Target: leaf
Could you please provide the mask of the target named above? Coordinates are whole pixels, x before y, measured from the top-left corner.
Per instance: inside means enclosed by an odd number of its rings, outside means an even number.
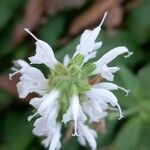
[[[81,14],[76,17],[73,21],[70,26],[69,33],[69,35],[73,36],[78,34],[79,33],[84,29],[98,22],[99,21],[100,23],[100,18],[104,15],[104,11],[105,12],[112,9],[115,4],[118,3],[118,0],[109,0],[105,1],[97,0],[98,1],[93,1],[93,2],[87,10],[86,10]]]
[[[98,147],[104,147],[110,144],[112,140],[115,133],[115,129],[118,122],[118,120],[114,119],[116,120],[113,120],[109,118],[106,120],[106,133],[100,134],[98,134],[97,143]]]
[[[119,56],[108,65],[116,65],[117,63],[120,64],[120,63],[123,64],[128,65],[132,67],[136,65],[138,63],[144,58],[144,54],[143,53],[139,48],[137,43],[134,38],[127,30],[123,29],[119,30],[118,30],[112,35],[107,34],[107,32],[106,31],[102,31],[97,39],[97,41],[102,41],[103,43],[102,47],[98,50],[97,51],[97,55],[96,60],[100,58],[102,55],[106,53],[110,50],[116,47],[120,46],[124,46],[128,48],[130,50],[128,51],[133,51],[133,55],[132,56],[128,58],[124,58],[123,55]]]
[[[4,90],[0,89],[0,109],[7,106],[11,103],[12,99],[8,94],[8,92],[7,94]]]
[[[148,98],[146,99],[150,98],[150,81],[149,77],[150,73],[150,64],[147,65],[141,69],[138,73],[138,78],[142,87],[144,94],[145,98]]]
[[[119,72],[118,73],[118,78],[123,82],[121,82],[125,88],[130,90],[129,96],[130,95],[132,95],[134,98],[139,99],[141,96],[142,98],[142,93],[140,84],[136,76],[126,67],[122,65],[119,67],[121,68]]]
[[[68,44],[55,53],[57,58],[59,61],[63,61],[63,57],[67,54],[69,54],[70,57],[72,57],[72,56],[75,51],[77,44],[78,46],[79,41],[79,37],[78,37],[74,39],[70,42],[68,43],[70,44]]]
[[[65,24],[65,16],[64,14],[60,14],[56,16],[50,19],[49,19],[47,23],[41,27],[40,32],[41,38],[48,42],[49,44],[49,42],[52,44],[50,44],[52,47],[55,46],[58,39],[64,30]]]
[[[61,149],[64,150],[68,150],[66,149],[71,150],[77,150],[79,146],[77,145],[79,145],[76,138],[72,137],[74,138],[70,138],[72,139],[65,144],[63,144]]]
[[[0,16],[1,14],[0,21],[0,32],[2,29],[9,21],[13,16],[14,15],[15,15],[17,7],[18,9],[23,3],[24,5],[24,1],[26,0],[20,0],[22,1],[18,0],[14,0],[10,2],[10,0],[0,0]]]
[[[141,136],[142,126],[140,118],[136,117],[137,118],[133,118],[126,122],[123,126],[116,139],[114,149],[117,150],[140,150],[139,144],[140,146]]]
[[[24,37],[28,34],[22,29],[26,28],[29,28],[31,30],[35,29],[41,22],[42,17],[44,10],[44,1],[42,0],[28,0],[26,6],[24,13],[24,14],[21,21],[20,22],[15,28],[13,33],[12,34],[12,41],[14,45],[17,45],[19,44],[23,41]]]
[[[139,6],[134,9],[130,12],[127,20],[127,24],[129,27],[130,31],[134,36],[134,38],[138,41],[142,43],[147,41],[148,40],[150,36],[150,31],[149,33],[150,27],[149,11],[150,5],[150,1],[148,0],[142,0]]]
[[[9,111],[5,117],[3,122],[3,126],[4,138],[7,143],[7,146],[8,144],[10,149],[11,147],[11,150],[26,150],[26,149],[32,140],[33,138],[31,130],[31,128],[30,124],[27,120],[27,115],[22,112],[14,111]]]

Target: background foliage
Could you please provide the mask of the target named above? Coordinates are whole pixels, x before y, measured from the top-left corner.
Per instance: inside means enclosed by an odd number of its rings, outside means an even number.
[[[120,57],[111,64],[118,64],[122,68],[116,75],[115,82],[131,91],[128,97],[124,97],[124,93],[116,92],[120,104],[123,110],[125,118],[120,121],[118,121],[116,113],[111,113],[106,119],[103,124],[100,124],[99,135],[97,140],[98,144],[98,149],[105,150],[150,150],[150,75],[150,21],[149,17],[150,5],[150,0],[128,0],[120,2],[119,0],[97,0],[93,1],[89,0],[63,0],[58,2],[57,0],[0,0],[0,119],[0,150],[42,150],[43,148],[40,144],[40,140],[32,135],[32,122],[28,124],[27,117],[29,116],[32,109],[28,104],[29,100],[32,96],[32,95],[23,100],[19,100],[17,94],[15,86],[18,76],[12,81],[7,80],[13,60],[20,59],[26,59],[33,54],[35,48],[33,39],[27,36],[23,30],[24,26],[30,28],[36,35],[50,44],[53,48],[58,59],[62,60],[64,55],[67,53],[70,55],[74,53],[75,47],[79,41],[79,34],[86,28],[95,27],[105,11],[109,10],[109,15],[105,23],[103,31],[99,35],[98,40],[103,40],[103,46],[98,52],[97,59],[112,48],[120,45],[124,45],[134,52],[134,55],[128,59]],[[88,147],[84,148],[79,145],[75,137],[74,137],[63,144],[62,150],[80,150],[89,149]],[[44,70],[40,65],[39,67]]]

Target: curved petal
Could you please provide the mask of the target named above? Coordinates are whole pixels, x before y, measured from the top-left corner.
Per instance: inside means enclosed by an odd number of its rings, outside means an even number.
[[[36,45],[36,54],[34,56],[30,57],[29,58],[30,62],[31,60],[31,64],[42,64],[42,63],[49,67],[49,68],[53,69],[58,62],[55,57],[54,54],[54,53],[51,47],[45,42],[41,40],[40,40],[34,35],[28,30],[30,29],[25,28],[25,31],[31,35],[36,41],[35,43]]]
[[[102,56],[96,63],[97,66],[106,65],[114,59],[119,55],[120,55],[124,53],[132,54],[130,53],[132,52],[129,52],[127,48],[123,46],[121,47],[117,47],[111,50]]]
[[[16,72],[15,72],[9,76],[12,76],[18,73],[21,73],[20,81],[17,84],[17,88],[19,95],[20,98],[24,98],[30,93],[35,92],[41,95],[45,94],[47,91],[48,87],[48,83],[47,78],[46,80],[42,72],[38,69],[30,66],[29,64],[22,60],[19,60],[14,62],[16,67]]]

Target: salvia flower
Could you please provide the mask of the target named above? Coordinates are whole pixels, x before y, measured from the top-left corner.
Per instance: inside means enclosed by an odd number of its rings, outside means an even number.
[[[71,59],[67,54],[64,58],[64,62],[62,63],[57,60],[51,47],[45,42],[39,39],[32,34],[29,30],[25,28],[25,31],[29,33],[35,40],[36,48],[36,54],[29,58],[31,64],[44,64],[49,68],[50,72],[47,79],[40,70],[30,65],[26,62],[22,60],[18,60],[14,62],[15,66],[11,69],[14,71],[10,76],[10,80],[14,74],[21,73],[20,80],[17,84],[17,88],[20,98],[24,98],[30,93],[34,92],[38,94],[38,97],[31,99],[30,104],[36,109],[35,113],[28,117],[29,121],[35,117],[33,132],[35,135],[43,137],[42,144],[50,150],[56,150],[61,148],[61,129],[63,124],[67,125],[72,126],[72,135],[77,137],[80,144],[83,145],[89,144],[92,150],[96,150],[96,140],[97,134],[95,130],[88,127],[92,122],[100,122],[102,118],[106,117],[109,109],[114,108],[114,110],[118,110],[120,115],[119,119],[123,118],[123,115],[116,96],[111,92],[114,90],[123,90],[127,95],[129,91],[115,84],[110,82],[114,80],[114,73],[118,71],[120,68],[116,66],[110,67],[109,63],[119,55],[126,53],[125,57],[129,57],[133,52],[129,52],[127,48],[123,46],[117,47],[111,50],[99,59],[98,61],[94,62],[87,63],[87,61],[95,57],[98,49],[102,46],[102,42],[96,42],[96,39],[101,29],[101,27],[107,14],[105,13],[102,21],[99,26],[92,30],[85,30],[82,34],[80,40],[80,44],[76,46],[76,51]],[[99,76],[106,80],[102,82],[90,84],[90,79],[95,76]]]

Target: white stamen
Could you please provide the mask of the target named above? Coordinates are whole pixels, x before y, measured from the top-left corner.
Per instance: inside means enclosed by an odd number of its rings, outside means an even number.
[[[16,72],[17,71],[19,70],[17,69],[13,67],[12,66],[11,70]]]
[[[132,53],[134,52],[128,52],[128,54],[123,57],[127,58],[129,57],[134,54]]]
[[[122,87],[118,86],[118,89],[120,89],[126,93],[125,97],[126,96],[128,96],[128,95],[130,91],[131,90],[128,90]]]
[[[118,118],[119,120],[123,118],[124,117],[122,113],[122,111],[119,104],[115,105],[117,106],[119,111],[120,117]]]
[[[75,136],[79,136],[78,132],[77,131],[77,120],[73,121],[75,122],[74,125],[74,133],[71,135]]]
[[[12,80],[12,77],[21,71],[19,71],[19,70],[13,73],[10,73],[9,76],[9,80]]]
[[[38,41],[38,38],[32,33],[31,33],[29,29],[25,28],[23,29],[28,33],[37,41]]]
[[[29,116],[27,119],[29,122],[39,113],[38,112],[34,113],[34,114]]]
[[[102,24],[103,24],[106,17],[108,13],[109,12],[105,12],[101,22],[99,26],[101,29]]]

